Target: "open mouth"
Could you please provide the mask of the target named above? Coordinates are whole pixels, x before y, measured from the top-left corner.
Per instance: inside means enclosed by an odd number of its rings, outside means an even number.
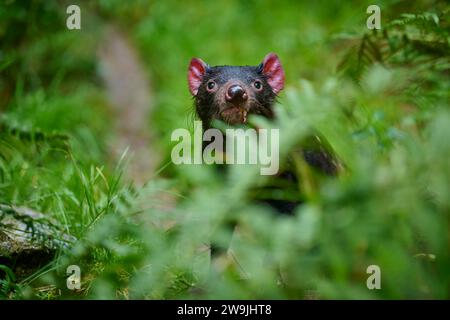
[[[226,122],[230,124],[232,124],[247,123],[247,119],[248,111],[241,107],[239,107],[233,106],[228,108],[221,112],[221,118]]]

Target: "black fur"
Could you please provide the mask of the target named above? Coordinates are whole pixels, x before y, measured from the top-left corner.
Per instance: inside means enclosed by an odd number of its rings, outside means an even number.
[[[251,114],[257,114],[262,115],[270,119],[274,118],[273,107],[276,100],[277,96],[272,88],[269,84],[267,77],[263,72],[263,64],[256,66],[217,66],[213,67],[207,66],[197,93],[194,97],[196,112],[202,122],[204,131],[210,128],[214,119],[222,120],[229,123],[228,118],[223,116],[222,112],[228,108],[233,108],[233,105],[225,99],[224,89],[232,83],[239,83],[249,95],[244,107]],[[337,162],[332,155],[321,146],[310,148],[309,146],[305,149],[301,147],[300,152],[307,163],[319,171],[327,175],[335,175],[338,171]],[[262,199],[255,199],[256,203],[261,203],[269,206],[277,212],[281,214],[292,214],[301,202],[300,199],[296,200]],[[291,171],[280,172],[274,179],[280,179],[289,184],[298,184],[297,178],[296,174]],[[208,90],[207,85],[211,80],[215,82],[217,86],[214,92]],[[227,248],[222,248],[212,244],[212,254],[226,250]],[[256,79],[262,83],[262,90],[257,90],[254,86]],[[234,229],[235,223],[231,221],[227,226]],[[226,167],[220,165],[220,171],[226,171]],[[265,186],[266,190],[274,189],[269,186]]]
[[[203,124],[205,130],[211,127],[211,121],[214,119],[224,120],[220,114],[224,107],[231,105],[221,97],[217,97],[217,92],[213,93],[207,91],[206,86],[210,80],[214,80],[220,88],[230,81],[238,81],[244,84],[246,89],[249,94],[248,106],[250,114],[259,114],[273,119],[273,114],[272,107],[276,99],[276,95],[272,90],[267,81],[266,76],[262,73],[261,66],[216,66],[214,67],[208,67],[203,77],[202,82],[198,90],[195,100],[196,111]],[[262,81],[263,89],[260,91],[255,90],[251,85],[257,80]]]

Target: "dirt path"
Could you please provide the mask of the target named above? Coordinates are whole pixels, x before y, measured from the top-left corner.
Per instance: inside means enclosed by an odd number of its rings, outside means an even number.
[[[141,185],[150,179],[158,162],[158,156],[152,148],[152,134],[149,121],[152,109],[152,103],[151,84],[144,70],[144,66],[132,45],[124,35],[114,27],[108,26],[105,31],[104,37],[99,47],[98,55],[101,71],[101,76],[105,84],[108,96],[115,115],[115,127],[116,137],[112,144],[112,155],[115,160],[119,159],[122,154],[127,147],[131,158],[127,168],[126,177],[133,180],[137,185]]]

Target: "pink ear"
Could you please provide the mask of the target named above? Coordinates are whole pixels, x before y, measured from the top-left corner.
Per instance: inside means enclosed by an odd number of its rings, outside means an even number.
[[[285,76],[284,71],[281,65],[281,63],[277,55],[273,53],[270,53],[266,55],[262,64],[262,71],[264,75],[266,75],[268,83],[272,88],[275,94],[278,94],[284,87]]]
[[[207,64],[203,61],[202,60],[197,58],[193,58],[190,62],[188,72],[188,77],[189,89],[192,95],[194,96],[197,94],[199,86],[201,85],[203,76],[207,68]]]

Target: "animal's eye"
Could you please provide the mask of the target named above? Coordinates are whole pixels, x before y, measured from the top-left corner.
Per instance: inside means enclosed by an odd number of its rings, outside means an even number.
[[[253,85],[255,88],[255,89],[260,90],[262,89],[262,85],[261,81],[258,80],[254,82]]]
[[[207,84],[207,88],[210,92],[212,90],[216,87],[216,83],[214,81],[210,80]]]

